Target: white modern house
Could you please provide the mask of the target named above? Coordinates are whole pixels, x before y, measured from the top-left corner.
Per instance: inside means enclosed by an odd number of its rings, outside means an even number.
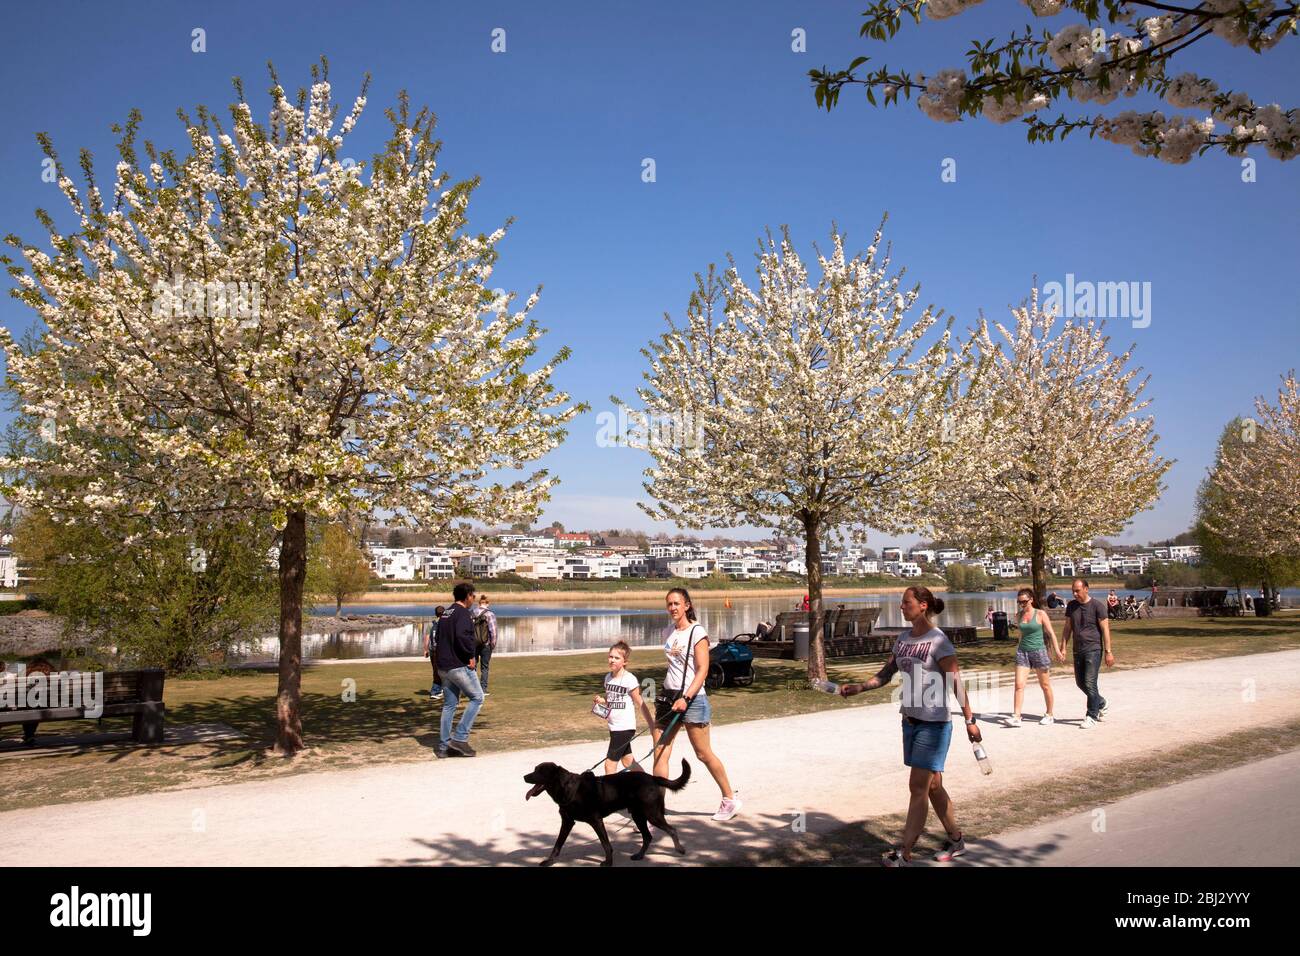
[[[386,548],[372,548],[369,553],[371,570],[377,577],[387,580],[415,580],[417,567],[422,565],[420,557],[413,553],[413,549],[398,549]]]
[[[451,556],[447,553],[431,552],[423,555],[422,576],[426,579],[448,579],[455,576],[455,564]]]
[[[649,577],[652,569],[652,560],[649,554],[640,552],[627,554],[616,555],[620,563],[621,577],[629,577],[642,578]]]
[[[621,577],[621,566],[618,558],[599,555],[576,555],[563,558],[561,572],[562,578],[580,580],[609,579],[617,579]]]
[[[561,556],[534,553],[516,557],[515,573],[521,577],[539,580],[560,580],[562,576],[563,560]]]
[[[770,576],[770,571],[766,562],[755,558],[737,557],[719,558],[717,565],[718,569],[731,576],[740,579],[764,578]]]
[[[692,544],[672,543],[652,543],[649,547],[650,556],[656,558],[696,558],[703,557],[698,548]]]
[[[709,572],[708,561],[702,558],[685,558],[668,561],[669,574],[674,577],[689,579],[699,579],[707,576]]]
[[[472,554],[463,559],[462,566],[468,575],[475,578],[493,578],[501,574],[515,572],[517,559],[514,554],[496,553],[494,554]]]
[[[1079,562],[1079,573],[1093,575],[1104,575],[1112,573],[1111,563],[1108,559],[1094,557],[1085,559]]]
[[[1112,572],[1122,574],[1139,574],[1145,571],[1149,559],[1144,555],[1113,555],[1110,560]]]

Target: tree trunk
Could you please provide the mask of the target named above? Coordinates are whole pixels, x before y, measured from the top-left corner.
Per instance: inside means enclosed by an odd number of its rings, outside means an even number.
[[[1041,523],[1033,522],[1031,526],[1031,552],[1032,582],[1035,606],[1042,607],[1045,598],[1046,584],[1045,547],[1043,529]]]
[[[290,512],[283,534],[279,562],[280,603],[281,607],[279,630],[280,650],[276,712],[277,716],[277,731],[276,752],[288,756],[303,748],[301,713],[301,676],[302,608],[307,558],[306,547],[306,511]]]
[[[824,619],[822,600],[822,579],[820,532],[819,523],[814,519],[805,519],[804,523],[806,546],[806,564],[807,582],[810,605],[808,620],[809,632],[809,653],[807,665],[808,680],[813,681],[826,680],[825,651],[822,635],[822,623]]]

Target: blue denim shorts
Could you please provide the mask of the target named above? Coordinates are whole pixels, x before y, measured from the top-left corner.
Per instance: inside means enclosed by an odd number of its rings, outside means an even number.
[[[701,691],[690,704],[684,714],[674,727],[674,735],[677,727],[684,723],[706,725],[710,724],[711,716],[711,707],[706,693]],[[666,713],[657,722],[661,730],[666,728],[672,721],[672,713]]]
[[[904,762],[906,766],[938,772],[942,772],[950,743],[952,726],[950,721],[936,722],[920,722],[913,724],[905,715],[902,720]]]
[[[684,721],[689,724],[709,725],[711,718],[711,706],[706,693],[700,692],[689,706],[684,716]]]

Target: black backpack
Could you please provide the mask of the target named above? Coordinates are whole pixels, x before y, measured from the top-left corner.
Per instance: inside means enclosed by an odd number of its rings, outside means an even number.
[[[474,616],[473,621],[476,648],[480,650],[491,643],[491,633],[486,612]]]

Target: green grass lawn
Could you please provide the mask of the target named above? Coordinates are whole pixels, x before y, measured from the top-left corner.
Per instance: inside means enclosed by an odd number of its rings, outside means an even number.
[[[310,750],[290,761],[266,755],[274,736],[275,673],[248,671],[201,679],[168,679],[165,691],[168,725],[223,723],[244,735],[239,740],[148,748],[125,742],[95,745],[71,752],[36,749],[0,757],[0,807],[13,808],[137,793],[156,789],[240,782],[285,773],[431,759],[440,705],[428,701],[431,670],[426,662],[378,662],[319,664],[306,668],[303,677],[303,721]],[[591,740],[594,763],[607,736],[603,723],[589,714],[591,697],[599,691],[605,655],[598,654],[504,657],[493,660],[491,694],[475,723],[473,743],[482,754]],[[1292,613],[1270,618],[1146,620],[1113,625],[1118,669],[1300,647],[1300,616]],[[844,701],[808,690],[803,663],[758,659],[754,686],[711,691],[716,723],[764,719],[889,700],[889,687]],[[963,670],[1010,670],[1014,665],[1014,643],[984,640],[958,649]],[[832,660],[829,669],[832,680],[861,680],[878,670],[883,657]],[[647,650],[633,651],[631,669],[640,679],[663,680],[665,668],[661,654]],[[99,729],[91,720],[41,724],[40,734],[91,734]],[[0,727],[0,739],[11,742],[21,734],[17,726]],[[355,681],[355,701],[344,701],[344,681]],[[125,719],[103,721],[105,730],[129,727]],[[1056,665],[1056,673],[1068,673],[1068,665]]]

